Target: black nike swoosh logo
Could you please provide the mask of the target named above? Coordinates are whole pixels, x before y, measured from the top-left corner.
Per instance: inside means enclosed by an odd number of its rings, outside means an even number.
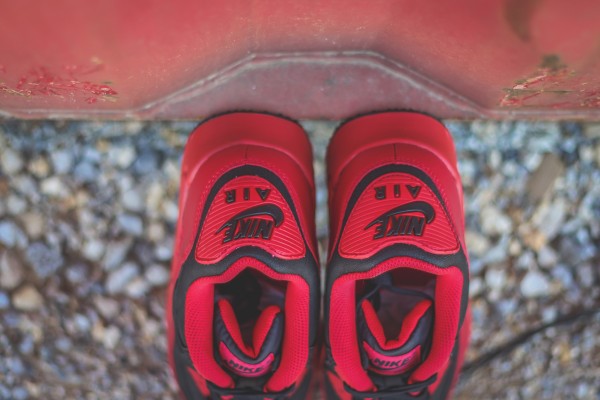
[[[403,214],[414,212],[419,212],[423,214],[426,219],[427,223],[431,223],[435,217],[435,211],[431,205],[425,202],[421,201],[416,201],[399,206],[381,215],[368,224],[364,229],[366,230],[375,225],[387,221],[388,218],[394,215]]]
[[[240,212],[232,217],[226,222],[217,230],[215,234],[220,232],[226,228],[230,226],[236,221],[249,217],[266,215],[271,217],[274,221],[275,227],[279,227],[282,223],[284,219],[283,211],[277,206],[273,204],[263,204],[245,210]]]

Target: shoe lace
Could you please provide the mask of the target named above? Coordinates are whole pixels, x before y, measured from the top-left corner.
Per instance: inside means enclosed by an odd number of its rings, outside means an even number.
[[[208,383],[209,390],[211,394],[211,399],[216,400],[220,400],[224,397],[233,396],[233,400],[262,400],[266,399],[273,400],[285,400],[294,390],[294,386],[279,392],[267,393],[250,389],[244,388],[232,389],[219,387],[210,383]]]
[[[374,392],[362,392],[354,390],[346,384],[344,384],[344,389],[354,397],[352,398],[361,399],[385,399],[408,400],[424,400],[429,399],[429,394],[425,389],[436,380],[437,374],[424,381],[412,384],[390,387],[380,391]],[[415,395],[411,393],[419,393]]]

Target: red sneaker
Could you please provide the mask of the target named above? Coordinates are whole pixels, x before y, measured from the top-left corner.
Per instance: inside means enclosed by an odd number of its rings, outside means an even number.
[[[454,147],[450,134],[440,122],[426,115],[407,112],[388,112],[360,117],[343,124],[335,134],[329,146],[327,159],[330,200],[330,246],[325,297],[327,392],[330,399],[447,399],[458,374],[469,338],[468,285],[468,263],[464,235],[463,196]]]
[[[308,364],[316,343],[320,307],[318,263],[314,221],[315,202],[311,146],[302,128],[292,121],[269,115],[254,113],[233,113],[214,118],[200,125],[191,135],[184,151],[175,249],[167,301],[168,341],[170,362],[180,388],[187,399],[221,398],[226,399],[305,398],[310,381]]]

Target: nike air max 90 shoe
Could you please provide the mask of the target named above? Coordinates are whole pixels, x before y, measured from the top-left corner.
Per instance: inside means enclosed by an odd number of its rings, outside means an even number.
[[[406,112],[386,112],[359,117],[344,124],[337,130],[329,146],[327,156],[330,220],[330,243],[325,300],[326,390],[330,399],[448,399],[458,374],[469,339],[470,321],[468,307],[468,260],[465,243],[462,189],[453,142],[446,128],[435,119],[422,114]]]
[[[305,399],[310,388],[310,362],[316,341],[320,300],[314,217],[315,204],[311,146],[300,125],[282,118],[258,113],[232,113],[210,119],[194,130],[184,150],[175,249],[167,301],[168,341],[170,362],[181,391],[186,399]]]

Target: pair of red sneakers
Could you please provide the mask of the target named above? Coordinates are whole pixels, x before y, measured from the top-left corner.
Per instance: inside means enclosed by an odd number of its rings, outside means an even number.
[[[202,123],[192,134],[184,151],[177,232],[167,308],[170,363],[185,399],[316,399],[314,384],[325,373],[324,390],[327,399],[447,399],[459,370],[469,337],[468,288],[468,260],[465,247],[462,190],[452,138],[440,122],[423,114],[404,112],[386,112],[359,117],[342,124],[330,142],[327,158],[329,196],[330,238],[323,309],[324,332],[321,328],[320,272],[314,222],[315,200],[311,145],[301,126],[284,118],[258,113],[235,113],[219,116]]]

